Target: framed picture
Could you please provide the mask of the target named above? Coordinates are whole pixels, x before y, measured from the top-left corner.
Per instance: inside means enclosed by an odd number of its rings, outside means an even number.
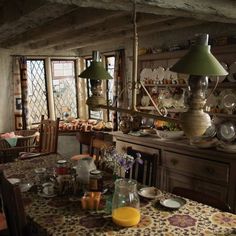
[[[21,96],[15,96],[15,113],[21,113],[22,111],[22,101]]]
[[[18,130],[22,129],[23,125],[22,119],[22,115],[20,115],[16,114],[15,117],[15,129]]]

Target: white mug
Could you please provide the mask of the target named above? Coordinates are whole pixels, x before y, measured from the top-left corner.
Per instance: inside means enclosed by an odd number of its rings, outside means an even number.
[[[43,186],[43,193],[47,195],[53,195],[54,193],[54,184],[52,183],[47,182],[49,183],[45,183],[41,186]]]

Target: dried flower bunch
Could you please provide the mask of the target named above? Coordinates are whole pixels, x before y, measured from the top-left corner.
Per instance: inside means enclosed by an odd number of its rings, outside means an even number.
[[[121,153],[117,152],[116,148],[113,146],[103,150],[103,157],[106,166],[113,169],[113,173],[118,175],[121,171],[123,168],[125,172],[132,168],[135,162],[140,163],[138,164],[143,164],[143,160],[141,158],[141,154],[139,153],[136,154],[136,157],[131,156],[124,152]]]

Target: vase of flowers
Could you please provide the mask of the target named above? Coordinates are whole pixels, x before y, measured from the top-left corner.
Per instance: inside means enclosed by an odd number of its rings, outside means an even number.
[[[113,170],[113,174],[114,180],[122,176],[132,168],[135,162],[136,163],[143,164],[143,160],[141,158],[141,154],[139,153],[136,154],[136,157],[131,156],[124,152],[118,152],[114,146],[104,149],[104,156],[103,160],[106,166],[111,169]]]

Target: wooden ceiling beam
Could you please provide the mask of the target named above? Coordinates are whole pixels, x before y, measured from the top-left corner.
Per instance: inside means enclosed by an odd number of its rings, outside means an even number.
[[[142,12],[151,13],[159,15],[163,15],[178,16],[194,18],[207,21],[213,21],[227,23],[236,23],[236,1],[230,0],[192,0],[170,0],[166,1],[160,0],[136,0],[136,6],[137,12]],[[113,10],[117,10],[132,11],[132,1],[128,0],[99,0],[101,1],[93,0],[88,1],[82,0],[46,0],[54,3],[69,4],[67,5],[74,4],[80,7],[92,7]]]
[[[14,0],[10,1],[6,1],[6,5],[4,4],[0,10],[1,17],[0,20],[0,29],[1,41],[7,40],[17,34],[25,32],[25,31],[38,26],[55,18],[71,11],[76,8],[74,6],[70,6],[58,4],[49,3],[42,0],[36,1],[27,0],[23,0],[17,1]]]
[[[132,37],[133,33],[131,30],[125,30],[127,31],[122,30],[122,31],[111,33],[97,37],[95,35],[82,38],[78,38],[77,41],[75,41],[71,43],[66,43],[62,44],[59,46],[54,47],[54,49],[59,50],[70,50],[96,45],[102,44],[106,42],[117,41],[118,39],[118,41],[123,38],[128,38]],[[178,18],[180,19],[166,21],[152,24],[147,27],[145,26],[138,27],[138,31],[139,35],[144,35],[165,31],[169,31],[177,29],[179,29],[191,26],[202,24],[202,22],[197,20]]]
[[[30,43],[34,43],[41,40],[41,36],[45,40],[53,36],[57,38],[57,35],[64,33],[66,34],[76,30],[91,26],[100,20],[103,21],[103,16],[108,16],[106,17],[117,15],[121,15],[121,11],[109,11],[100,9],[100,10],[92,8],[79,8],[69,13],[35,28],[29,30],[4,41],[1,42],[0,45],[5,48],[8,48],[12,46],[20,45],[24,45]]]
[[[50,38],[33,43],[27,46],[32,49],[46,48],[58,45],[62,43],[68,43],[76,41],[79,38],[88,38],[99,37],[103,35],[112,34],[119,31],[124,30],[132,30],[132,18],[130,13],[125,12],[122,16],[120,15],[115,15],[105,18],[101,21],[97,20],[97,24],[93,24],[93,26],[87,27],[86,26],[76,31],[72,30],[69,31],[60,35],[54,36]],[[140,26],[142,26],[173,19],[173,17],[156,17],[155,15],[145,14],[138,14],[137,17]]]

